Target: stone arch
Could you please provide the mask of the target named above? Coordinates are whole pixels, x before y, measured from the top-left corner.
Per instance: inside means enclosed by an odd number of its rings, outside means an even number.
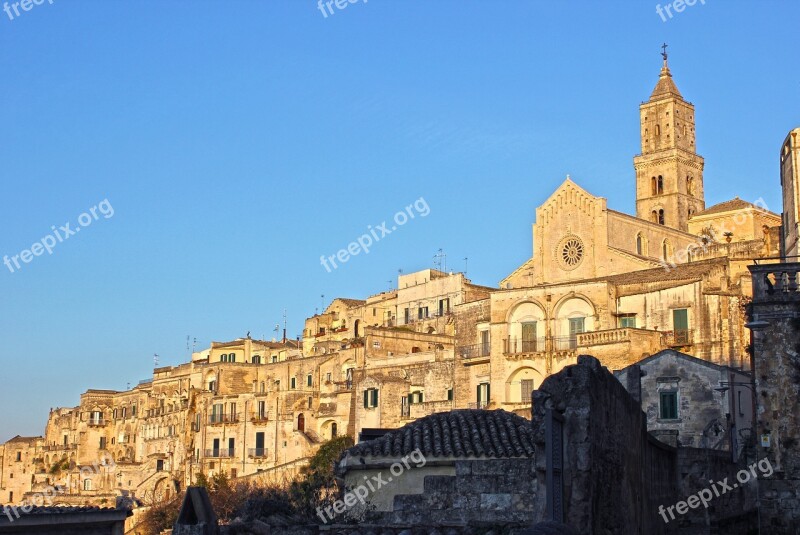
[[[544,306],[534,299],[526,299],[512,306],[507,315],[508,333],[508,342],[507,352],[532,352],[540,350],[539,345],[544,346],[543,339],[546,333],[547,312]]]
[[[538,389],[544,379],[544,375],[532,366],[522,365],[509,374],[505,384],[506,388],[506,401],[512,403],[530,403],[531,390]]]
[[[324,440],[330,439],[334,438],[339,435],[339,426],[337,421],[332,419],[328,419],[323,422],[319,427],[319,433]]]
[[[645,236],[642,232],[638,232],[636,236],[635,246],[637,254],[643,256],[647,256],[648,249],[647,244],[647,240]]]
[[[573,294],[562,297],[555,306],[555,350],[574,349],[577,345],[577,334],[593,331],[597,328],[596,324],[597,314],[596,308],[589,298],[580,294]]]

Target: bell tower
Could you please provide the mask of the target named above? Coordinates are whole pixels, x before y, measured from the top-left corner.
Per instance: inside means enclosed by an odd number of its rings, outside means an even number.
[[[636,207],[637,217],[662,225],[688,232],[688,220],[696,213],[705,209],[703,181],[704,160],[696,151],[694,106],[683,98],[672,78],[668,65],[667,44],[662,47],[663,64],[658,82],[648,101],[640,105],[640,125],[641,153],[633,158],[636,175]]]

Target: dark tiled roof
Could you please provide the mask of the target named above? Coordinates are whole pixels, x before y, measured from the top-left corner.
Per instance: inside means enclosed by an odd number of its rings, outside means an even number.
[[[466,409],[434,414],[427,416],[389,433],[380,438],[359,444],[349,449],[345,454],[356,456],[400,456],[409,454],[418,448],[425,457],[479,457],[483,456],[495,458],[522,457],[533,457],[535,452],[532,426],[530,421],[522,417],[503,410],[472,410]]]
[[[696,213],[693,217],[720,213],[737,210],[741,210],[751,208],[759,211],[763,211],[762,209],[747,201],[737,198],[714,205],[700,212]]]
[[[23,514],[30,515],[66,514],[99,513],[113,512],[119,510],[113,507],[81,506],[33,506],[30,511]],[[13,507],[22,507],[20,506],[8,506],[10,510]],[[13,509],[11,511],[13,515]]]

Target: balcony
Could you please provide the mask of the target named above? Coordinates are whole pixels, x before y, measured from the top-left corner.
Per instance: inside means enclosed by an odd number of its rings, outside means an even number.
[[[253,412],[250,418],[252,422],[264,422],[268,421],[268,413],[266,412]]]
[[[489,401],[485,400],[481,400],[483,401],[474,402],[469,404],[468,407],[471,409],[485,409],[488,407]]]
[[[460,346],[458,349],[458,353],[465,359],[477,358],[490,356],[491,350],[490,344],[488,343],[483,343],[466,346]]]
[[[795,262],[759,264],[748,267],[752,275],[753,297],[753,302],[781,302],[800,301],[800,292],[798,275],[800,271],[800,263],[796,261],[799,257],[791,257]],[[768,261],[773,259],[765,259],[760,261]]]
[[[693,335],[694,331],[691,329],[683,329],[681,330],[667,331],[663,333],[664,337],[664,343],[669,347],[680,347],[694,344],[693,343]]]
[[[102,418],[90,418],[86,423],[90,426],[105,426],[108,422],[107,420],[101,417]]]
[[[231,458],[235,456],[235,449],[205,449],[205,457],[210,458]]]
[[[238,422],[238,414],[210,414],[209,417],[209,423],[212,424],[234,423]]]
[[[267,457],[267,449],[265,448],[250,448],[248,451],[248,457],[255,458],[263,458]]]
[[[503,340],[504,344],[504,355],[511,355],[526,354],[533,353],[544,352],[546,348],[546,339],[543,337],[530,339],[526,339],[514,337],[510,337]]]

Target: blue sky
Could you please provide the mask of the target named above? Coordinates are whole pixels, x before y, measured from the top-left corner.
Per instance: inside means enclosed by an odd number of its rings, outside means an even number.
[[[638,152],[638,103],[647,99],[659,76],[661,42],[670,43],[670,66],[681,92],[696,105],[698,150],[706,159],[705,187],[708,205],[737,196],[750,200],[761,198],[779,212],[778,149],[788,130],[799,125],[796,40],[800,3],[705,0],[662,22],[652,2],[400,0],[359,1],[324,17],[313,0],[225,1],[126,0],[45,2],[12,19],[0,11],[0,227],[0,255],[16,255],[69,221],[74,229],[79,216],[105,199],[115,210],[13,272],[0,265],[0,359],[4,373],[0,396],[0,439],[42,433],[50,406],[75,406],[87,388],[121,389],[151,375],[154,352],[163,366],[187,360],[186,335],[197,338],[199,346],[250,334],[269,337],[287,309],[290,336],[300,335],[303,319],[334,296],[361,297],[387,289],[398,273],[431,267],[437,249],[445,250],[449,269],[462,270],[467,256],[469,278],[492,286],[530,256],[533,212],[568,175],[593,193],[607,197],[611,208],[632,212],[634,196],[632,157]],[[410,222],[329,274],[319,262],[422,196],[431,212]]]

